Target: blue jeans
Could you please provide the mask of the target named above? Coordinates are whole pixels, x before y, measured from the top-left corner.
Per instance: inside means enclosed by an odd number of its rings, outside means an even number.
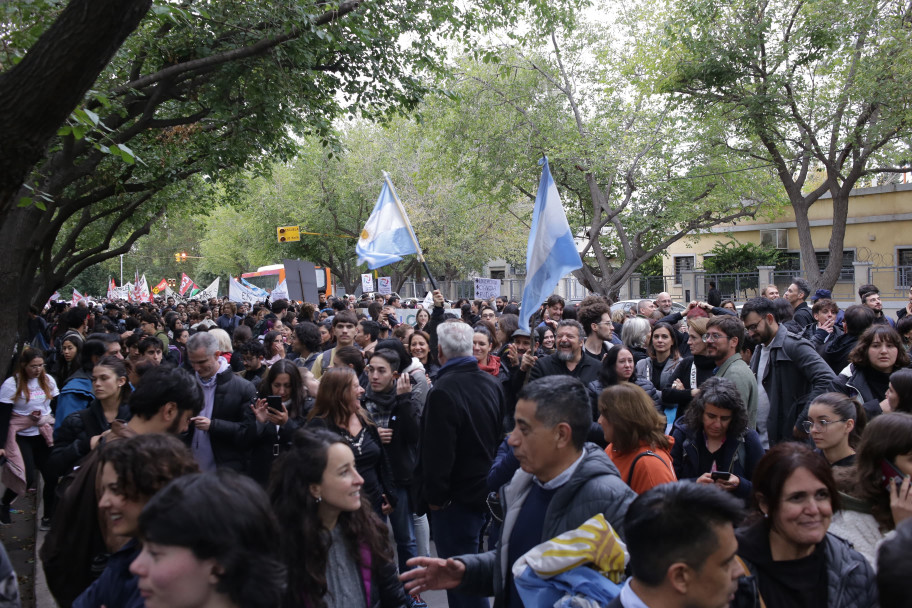
[[[396,542],[399,569],[400,573],[409,569],[406,565],[407,560],[417,556],[417,548],[414,525],[409,504],[409,493],[407,488],[398,488],[394,490],[396,496],[397,506],[389,516],[390,522]]]
[[[429,512],[432,526],[432,535],[435,541],[438,557],[447,558],[463,554],[474,554],[478,552],[479,537],[485,522],[485,515],[483,511],[475,510],[459,504],[453,504],[442,510]],[[491,608],[487,598],[466,594],[452,590],[446,590],[449,608]]]

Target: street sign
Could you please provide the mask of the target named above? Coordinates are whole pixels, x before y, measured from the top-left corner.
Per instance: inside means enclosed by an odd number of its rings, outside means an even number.
[[[300,230],[299,226],[282,226],[277,228],[277,234],[278,242],[282,243],[287,242],[295,242],[300,241]]]

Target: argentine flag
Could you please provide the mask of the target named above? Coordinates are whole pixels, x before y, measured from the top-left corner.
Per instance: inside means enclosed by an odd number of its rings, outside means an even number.
[[[374,269],[400,261],[404,255],[415,254],[417,250],[411,235],[411,228],[404,210],[397,204],[391,182],[386,179],[379,197],[356,246],[357,264],[367,263],[369,269]]]
[[[563,276],[571,271],[582,267],[582,263],[555,184],[549,169],[547,156],[539,162],[543,167],[539,188],[537,193],[527,251],[526,283],[523,291],[519,321],[519,327],[528,330],[530,318],[553,291]]]

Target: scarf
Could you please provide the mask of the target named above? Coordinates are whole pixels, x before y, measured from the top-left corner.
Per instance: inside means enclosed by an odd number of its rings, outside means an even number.
[[[479,361],[478,363],[479,367],[482,371],[486,372],[496,377],[499,375],[500,367],[500,358],[495,355],[489,355],[487,365],[483,364]]]

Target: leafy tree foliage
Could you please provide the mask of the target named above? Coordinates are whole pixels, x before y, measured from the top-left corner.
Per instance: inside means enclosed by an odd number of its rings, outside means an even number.
[[[0,278],[41,305],[52,292],[90,267],[129,250],[171,208],[204,208],[207,182],[245,170],[261,172],[275,159],[291,159],[300,137],[310,135],[330,141],[333,121],[344,116],[379,119],[412,109],[427,91],[426,76],[442,70],[444,49],[479,29],[509,24],[521,6],[498,0],[479,0],[468,3],[441,3],[430,0],[402,0],[397,2],[284,0],[265,2],[230,0],[157,4],[147,13],[151,1],[73,0],[64,7],[50,0],[34,3],[21,0],[3,9],[1,26],[8,35],[0,78],[0,109],[4,135],[0,161],[0,253],[5,259]],[[0,325],[0,365],[7,361],[18,330],[24,329],[29,301],[22,300],[15,320]]]
[[[330,154],[315,138],[304,142],[299,156],[288,163],[275,167],[269,176],[249,181],[241,195],[210,213],[202,244],[203,268],[213,272],[242,272],[289,257],[307,259],[330,268],[347,292],[354,292],[366,267],[356,265],[355,243],[373,208],[383,184],[383,171],[388,171],[412,223],[434,276],[452,280],[479,269],[496,253],[520,255],[527,236],[524,225],[506,210],[481,206],[461,184],[441,178],[438,159],[428,154],[427,140],[434,134],[432,125],[397,118],[384,128],[363,122],[349,124],[339,135],[340,150]],[[410,276],[423,281],[423,271],[412,256],[380,271],[392,277],[396,291]],[[303,232],[299,243],[277,243],[275,228],[281,225],[299,225]]]
[[[664,31],[666,45],[655,50],[656,77],[664,90],[681,95],[696,116],[714,118],[722,128],[714,135],[717,147],[747,161],[772,167],[796,214],[803,269],[813,287],[833,288],[840,272],[850,191],[866,178],[907,171],[908,146],[912,114],[912,97],[908,86],[912,52],[912,11],[907,3],[895,1],[776,0],[761,3],[745,0],[721,3],[710,0],[681,0],[658,7],[653,22]],[[829,262],[821,273],[810,236],[809,208],[815,204],[832,207],[833,226],[829,243]]]
[[[753,243],[740,243],[733,239],[727,242],[717,242],[710,251],[708,256],[704,259],[703,267],[706,272],[713,274],[742,273],[756,273],[758,266],[776,266],[781,261],[782,255],[780,251],[774,248]]]
[[[529,33],[462,62],[458,75],[448,82],[451,97],[434,99],[423,112],[426,119],[445,124],[447,136],[436,141],[439,156],[448,159],[442,166],[460,174],[479,199],[504,206],[524,197],[527,205],[534,199],[539,170],[535,160],[547,154],[567,211],[570,224],[582,241],[584,267],[575,273],[588,289],[614,296],[636,269],[679,239],[717,224],[753,216],[763,204],[774,200],[769,173],[714,154],[707,143],[720,128],[719,123],[698,121],[680,110],[672,97],[659,94],[631,40],[644,35],[657,44],[656,36],[645,28],[637,13],[604,2],[603,14],[617,16],[611,23],[587,21],[573,11],[551,11],[543,21],[528,25]]]

